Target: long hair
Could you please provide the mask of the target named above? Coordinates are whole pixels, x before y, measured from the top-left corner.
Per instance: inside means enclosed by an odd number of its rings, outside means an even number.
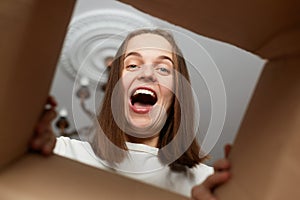
[[[202,162],[204,158],[200,157],[200,147],[195,139],[194,120],[194,108],[193,97],[190,83],[190,79],[185,61],[180,50],[171,34],[166,31],[159,29],[140,29],[129,34],[123,42],[117,52],[114,61],[112,62],[110,74],[108,80],[104,97],[98,120],[101,129],[101,133],[96,134],[96,138],[93,140],[92,145],[97,155],[103,159],[111,163],[117,163],[122,161],[126,156],[125,152],[128,150],[126,144],[126,135],[122,128],[122,124],[117,124],[114,118],[115,117],[125,118],[124,109],[121,108],[117,116],[112,113],[111,103],[114,89],[122,75],[124,56],[129,40],[135,36],[148,33],[158,35],[163,37],[171,44],[172,48],[174,63],[174,71],[176,72],[174,78],[174,97],[168,112],[168,117],[159,135],[159,139],[157,147],[160,149],[158,154],[160,159],[163,163],[170,163],[169,165],[172,170],[181,171],[185,171],[186,167],[191,168]],[[116,94],[122,96],[123,92],[121,89],[117,89]],[[174,155],[178,155],[179,158],[173,161]],[[111,148],[112,144],[119,148]],[[176,136],[176,141],[170,142],[175,138]],[[167,146],[169,148],[163,148]]]

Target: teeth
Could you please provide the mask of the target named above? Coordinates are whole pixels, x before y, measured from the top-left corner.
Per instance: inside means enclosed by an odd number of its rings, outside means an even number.
[[[155,94],[151,91],[144,89],[138,89],[134,92],[133,96],[137,95],[138,94],[147,94],[152,96],[155,97]]]

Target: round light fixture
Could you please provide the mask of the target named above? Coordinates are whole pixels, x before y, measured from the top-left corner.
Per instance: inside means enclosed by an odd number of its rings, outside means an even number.
[[[108,74],[105,73],[107,66],[107,59],[114,56],[121,43],[127,35],[127,33],[136,29],[148,27],[154,27],[154,24],[148,19],[140,15],[135,13],[117,9],[100,9],[87,12],[78,16],[74,17],[69,26],[68,32],[65,40],[58,66],[62,68],[74,79],[77,75],[88,78],[91,82],[91,84],[102,83],[106,82]]]

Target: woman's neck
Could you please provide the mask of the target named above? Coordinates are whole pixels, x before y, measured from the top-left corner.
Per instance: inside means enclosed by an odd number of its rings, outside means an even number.
[[[157,135],[154,136],[149,138],[140,138],[134,137],[130,135],[126,135],[126,140],[127,142],[136,143],[144,144],[152,147],[157,147],[159,139],[159,136]]]

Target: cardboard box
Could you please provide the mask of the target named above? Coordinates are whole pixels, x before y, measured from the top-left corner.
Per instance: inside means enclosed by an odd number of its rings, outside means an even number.
[[[233,147],[230,157],[233,166],[232,171],[233,176],[229,183],[216,190],[218,197],[223,200],[243,199],[248,200],[267,200],[300,199],[300,191],[298,187],[300,183],[300,172],[298,168],[300,164],[300,62],[300,2],[295,0],[281,0],[273,1],[265,0],[243,1],[234,0],[224,1],[202,1],[197,0],[187,1],[179,0],[175,1],[161,0],[157,1],[137,0],[121,0],[149,14],[166,20],[174,24],[184,27],[202,35],[230,43],[260,56],[268,60],[259,81]]]
[[[4,200],[51,200],[55,199],[60,200],[66,200],[70,199],[75,200],[91,199],[110,200],[118,199],[131,200],[138,200],[142,199],[149,200],[157,199],[172,200],[187,200],[187,198],[165,190],[155,187],[115,174],[85,165],[78,162],[57,156],[52,156],[48,158],[44,158],[38,155],[27,154],[15,163],[4,170],[0,174],[0,198]]]
[[[194,0],[190,1],[177,0],[171,1],[123,0],[126,2],[148,13],[189,29],[200,34],[230,43],[257,54],[269,60],[264,70],[240,130],[230,158],[233,166],[233,177],[229,183],[216,191],[221,200],[232,199],[300,199],[300,193],[298,188],[300,177],[297,169],[300,163],[298,156],[300,152],[300,105],[300,86],[299,69],[300,42],[299,38],[300,6],[297,0],[277,1],[260,0],[248,1],[231,0],[224,2]],[[141,183],[55,156],[46,159],[40,156],[26,153],[27,144],[32,134],[33,127],[43,108],[68,22],[70,18],[74,2],[73,0],[53,0],[49,1],[27,0],[5,0],[0,2],[1,44],[0,52],[1,58],[0,79],[2,97],[0,101],[1,116],[0,181],[0,199],[7,199],[124,199],[127,193],[130,199],[183,199],[185,198]],[[120,184],[117,193],[113,184]]]
[[[300,199],[300,192],[297,188],[300,184],[300,173],[298,169],[300,162],[299,156],[300,152],[300,87],[300,58],[292,58],[290,59],[280,59],[269,62],[265,67],[258,84],[254,95],[248,108],[247,113],[241,126],[232,151],[230,157],[233,166],[232,171],[233,176],[232,180],[218,191],[218,196],[222,199],[247,199],[269,200]]]
[[[46,200],[59,199],[63,200],[70,199],[76,200],[89,199],[144,199],[149,200],[156,199],[183,200],[187,198],[122,176],[98,169],[58,156],[53,156],[46,158],[41,155],[27,153],[28,143],[33,134],[34,126],[44,108],[55,69],[75,1],[71,0],[1,0],[0,4],[0,33],[1,43],[0,54],[1,58],[0,77],[1,90],[0,109],[0,125],[1,129],[0,140],[0,200]]]
[[[67,25],[71,16],[74,0],[67,0],[63,2],[56,0],[52,1],[24,0],[4,0],[0,2],[0,36],[1,42],[0,55],[1,59],[0,76],[1,93],[0,108],[0,122],[1,132],[0,139],[1,143],[0,152],[0,168],[23,155],[27,151],[29,138],[31,138],[35,123],[44,107],[56,65],[57,60],[62,46]]]

